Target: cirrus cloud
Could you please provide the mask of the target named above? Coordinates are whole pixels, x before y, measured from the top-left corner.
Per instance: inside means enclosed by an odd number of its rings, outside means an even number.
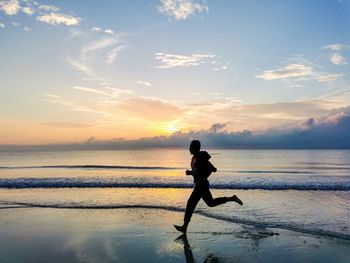
[[[149,87],[153,86],[152,85],[151,83],[144,81],[139,80],[138,79],[137,84],[143,85]]]
[[[188,56],[184,55],[173,54],[161,53],[156,53],[155,55],[155,59],[160,61],[163,64],[156,67],[158,68],[165,69],[169,68],[178,67],[186,67],[197,66],[201,64],[207,63],[211,60],[216,57],[216,55],[210,54],[203,54],[195,53]]]
[[[136,117],[152,121],[160,121],[171,120],[177,117],[185,111],[178,106],[167,101],[155,98],[139,97],[134,97],[125,100],[118,105],[118,108]]]
[[[83,129],[88,128],[92,126],[91,124],[83,123],[79,123],[61,122],[47,122],[45,123],[41,123],[41,124],[49,127],[58,128],[78,129]]]
[[[348,47],[347,45],[339,44],[332,44],[324,46],[323,45],[322,49],[329,49],[335,51],[340,51],[340,50]]]
[[[266,80],[270,80],[286,78],[295,77],[301,77],[310,75],[312,72],[312,67],[308,65],[302,64],[290,64],[281,69],[264,71],[261,75],[256,76],[256,78],[261,78]]]
[[[266,80],[271,80],[282,79],[280,80],[288,79],[292,79],[297,81],[308,80],[316,80],[319,82],[323,82],[332,81],[337,79],[343,75],[341,74],[332,74],[321,72],[314,71],[313,67],[307,64],[303,64],[299,63],[300,64],[289,64],[283,68],[280,69],[263,71],[261,74],[256,76],[255,78],[260,78]]]
[[[318,78],[319,83],[320,82],[324,82],[331,81],[335,80],[344,75],[340,74],[322,74],[324,75],[320,75]]]
[[[127,47],[124,45],[120,45],[120,41],[121,43],[123,38],[115,36],[114,37],[102,38],[98,40],[89,43],[82,46],[78,55],[76,58],[67,58],[67,62],[74,68],[82,72],[87,76],[89,80],[95,79],[96,80],[105,80],[97,75],[98,67],[105,63],[109,64],[114,63],[118,55],[122,50]],[[101,62],[101,58],[105,58],[105,60]]]
[[[110,64],[112,64],[123,49],[125,49],[125,46],[118,46],[114,48],[108,52],[106,62]]]

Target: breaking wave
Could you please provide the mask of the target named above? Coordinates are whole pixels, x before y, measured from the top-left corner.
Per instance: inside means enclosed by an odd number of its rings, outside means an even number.
[[[0,179],[0,188],[10,188],[14,189],[33,188],[173,188],[184,189],[193,187],[193,183],[162,182],[123,181],[116,178],[89,178],[82,177],[78,178],[26,178],[4,179]],[[238,182],[216,183],[211,184],[211,189],[237,189],[248,190],[252,189],[271,190],[305,190],[340,191],[350,191],[350,181],[334,182],[304,181],[270,181],[252,181]]]

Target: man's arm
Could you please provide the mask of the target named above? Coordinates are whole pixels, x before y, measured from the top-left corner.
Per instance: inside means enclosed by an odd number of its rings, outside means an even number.
[[[209,164],[209,167],[212,172],[217,172],[217,168],[210,162],[208,160]]]
[[[186,175],[193,175],[193,174],[192,170],[186,170]]]

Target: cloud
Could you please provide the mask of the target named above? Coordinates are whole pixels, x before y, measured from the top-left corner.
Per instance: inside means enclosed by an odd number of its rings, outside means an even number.
[[[223,130],[227,127],[228,123],[215,123],[209,129],[185,132],[176,132],[169,136],[161,136],[148,138],[144,138],[139,140],[129,140],[122,143],[115,142],[114,148],[131,146],[135,148],[168,147],[187,147],[190,141],[194,139],[199,139],[205,147],[222,148],[263,149],[315,149],[320,149],[324,148],[329,149],[350,149],[350,133],[348,132],[350,128],[350,106],[330,113],[329,115],[321,119],[315,118],[309,118],[302,121],[299,124],[284,130],[270,129],[257,133],[248,130],[244,130],[237,132],[230,132]]]
[[[215,71],[226,70],[228,67],[229,63],[225,63],[225,64],[219,67],[214,67],[213,70]],[[217,63],[211,63],[216,65],[218,63],[216,62]]]
[[[49,127],[60,128],[78,129],[83,129],[88,128],[92,126],[91,124],[82,123],[78,123],[60,122],[48,122],[46,123],[41,123],[41,124]]]
[[[27,146],[6,146],[0,147],[6,150],[49,150],[76,150],[119,149],[139,149],[173,147],[178,147],[187,148],[191,140],[196,139],[200,140],[204,148],[248,149],[350,149],[350,110],[350,106],[333,112],[328,116],[322,119],[312,118],[305,119],[298,125],[284,131],[272,129],[259,133],[255,133],[248,130],[244,130],[237,132],[230,132],[223,130],[227,127],[227,123],[215,123],[209,129],[203,130],[194,130],[187,132],[179,131],[167,136],[147,137],[135,140],[117,139],[103,141],[93,138],[83,143]]]
[[[83,105],[74,101],[57,95],[51,94],[44,94],[44,96],[43,101],[44,101],[61,105],[69,107],[73,110],[76,111],[87,112],[102,115],[100,114],[104,115],[108,114],[108,113],[98,108],[94,105]]]
[[[114,38],[105,38],[95,41],[83,46],[81,49],[81,57],[86,58],[91,54],[92,54],[99,51],[111,46],[116,45],[114,44],[118,43],[118,39]]]
[[[171,141],[178,141],[180,138],[189,140],[191,138],[200,139],[208,147],[233,148],[293,148],[350,148],[350,134],[348,131],[350,128],[350,108],[346,108],[334,113],[322,119],[309,118],[297,125],[286,130],[280,130],[272,129],[259,133],[255,133],[247,130],[238,132],[231,132],[219,131],[211,129],[189,133],[183,133],[175,134],[167,140]]]
[[[110,95],[110,94],[101,90],[90,88],[83,87],[79,86],[74,86],[73,89],[79,90],[92,93],[104,95]]]
[[[118,105],[118,109],[124,110],[124,111],[129,113],[140,118],[142,118],[153,121],[160,121],[171,120],[179,116],[184,111],[176,105],[174,105],[166,101],[153,98],[139,97],[135,97],[133,98],[127,99],[122,102]]]
[[[68,100],[65,99],[58,95],[52,94],[43,94],[44,98],[43,101],[47,101],[50,102],[67,106],[72,106],[75,104],[72,101]]]
[[[217,133],[224,129],[227,125],[229,123],[216,123],[214,124],[210,127],[208,131],[212,133]]]
[[[30,7],[26,6],[28,7],[23,7],[22,10],[22,12],[30,16],[34,13],[34,9]]]
[[[155,55],[155,59],[160,61],[163,64],[156,67],[159,68],[164,69],[168,68],[179,67],[186,67],[197,66],[201,64],[207,63],[212,59],[216,57],[216,55],[210,54],[201,54],[195,53],[189,56],[184,55],[180,55],[161,53],[156,53]]]
[[[113,48],[109,53],[108,51],[107,58],[106,62],[110,64],[114,62],[118,55],[125,47],[124,46],[120,46]]]
[[[50,94],[48,93],[43,95],[50,98],[56,98],[57,99],[61,97],[59,96],[54,94]]]
[[[147,138],[149,147],[158,145],[173,146],[173,142],[185,143],[195,136],[202,139],[206,142],[211,142],[213,147],[273,148],[294,147],[304,147],[297,139],[290,137],[297,132],[301,135],[316,127],[331,125],[330,129],[346,115],[350,115],[350,109],[333,109],[340,106],[334,95],[338,96],[338,93],[329,96],[328,101],[322,100],[310,100],[264,104],[244,104],[236,98],[231,98],[227,100],[223,98],[194,104],[178,104],[156,98],[141,97],[128,90],[111,88],[109,83],[103,83],[107,87],[95,88],[76,86],[72,88],[84,92],[91,93],[92,96],[75,96],[77,101],[68,100],[52,94],[47,94],[47,100],[59,104],[64,105],[76,111],[98,113],[99,122],[108,123],[107,127],[112,127],[117,121],[121,124],[121,120],[131,129],[127,124],[129,121],[133,131],[140,130],[144,131],[146,136],[151,134],[158,133],[166,134],[172,131],[183,130],[169,140],[168,136],[157,143],[157,139]],[[132,146],[142,147],[144,139],[140,145],[140,141],[129,141]],[[123,147],[112,143],[113,147]],[[203,131],[202,127],[211,127]],[[314,132],[308,140],[313,138]],[[130,136],[127,132],[125,136]]]
[[[0,24],[0,28],[5,28],[5,24],[1,23]]]
[[[105,29],[104,32],[108,34],[113,35],[115,33],[112,29],[108,28],[110,29]]]
[[[138,79],[137,84],[143,85],[149,87],[153,86],[152,85],[151,83],[144,81],[139,80]]]
[[[52,5],[39,5],[39,9],[44,11],[51,12],[59,12],[60,10],[60,8],[56,6]]]
[[[26,26],[22,29],[27,32],[31,32],[32,30],[32,28]]]
[[[121,39],[115,36],[113,37],[103,38],[89,43],[81,47],[78,56],[75,58],[67,58],[67,62],[74,68],[82,72],[89,77],[89,80],[95,79],[96,80],[104,80],[97,76],[95,68],[97,68],[97,64],[100,68],[102,62],[105,63],[110,64],[114,62],[117,56],[125,47],[125,45],[120,45]],[[102,61],[101,58],[107,58]]]
[[[348,64],[346,60],[343,56],[338,53],[336,53],[332,55],[330,59],[333,64],[337,65],[341,65]]]
[[[274,103],[254,104],[244,104],[237,98],[232,98],[228,99],[220,98],[209,101],[200,103],[183,105],[185,112],[181,116],[184,127],[196,130],[202,127],[207,127],[214,122],[227,123],[227,127],[229,131],[238,131],[246,129],[256,132],[272,128],[286,129],[295,125],[299,122],[312,116],[323,116],[327,114],[329,110],[335,107],[339,107],[338,102],[321,100],[322,99]]]
[[[19,1],[17,0],[8,0],[10,1],[4,0],[0,0],[0,11],[4,12],[7,15],[11,15],[9,16],[15,15],[21,10]]]
[[[58,25],[63,24],[69,26],[77,25],[79,24],[81,20],[80,18],[68,15],[50,12],[52,13],[43,15],[37,17],[37,20],[43,22],[53,25]]]
[[[130,90],[126,89],[118,89],[110,87],[105,87],[101,89],[97,89],[84,87],[80,86],[74,86],[73,89],[79,90],[92,93],[103,95],[114,98],[121,96],[119,95],[131,94],[133,93]]]
[[[93,27],[89,30],[92,32],[103,32],[110,35],[114,35],[116,33],[110,28],[105,29],[98,27]]]
[[[324,46],[323,45],[322,49],[329,49],[335,51],[340,51],[340,50],[348,47],[347,45],[339,44],[332,44]]]
[[[103,114],[102,120],[100,117],[100,122],[105,122],[109,120],[110,125],[115,125],[115,120],[129,122],[131,126],[136,128],[137,125],[142,125],[138,129],[144,130],[151,129],[160,129],[161,122],[168,121],[172,121],[183,114],[184,110],[177,105],[161,99],[144,97],[138,96],[132,93],[132,91],[125,89],[119,89],[110,87],[98,88],[93,88],[78,86],[74,86],[73,89],[83,92],[90,93],[95,96],[84,97],[80,96],[73,100],[67,99],[56,95],[46,94],[44,100],[49,102],[66,106],[76,111],[82,111]]]
[[[312,67],[308,65],[302,64],[288,64],[288,65],[281,69],[264,71],[261,75],[256,76],[256,78],[261,78],[267,80],[281,79],[288,78],[292,78],[299,77],[308,76],[312,74]]]
[[[69,34],[67,38],[65,39],[70,40],[74,38],[81,38],[86,37],[88,36],[88,32],[77,29],[77,28],[72,27],[70,28],[69,29]]]
[[[90,77],[94,77],[94,73],[92,69],[83,61],[79,61],[71,58],[67,58],[67,63],[68,61],[69,65],[73,67],[73,68],[82,72],[88,76]]]
[[[165,14],[171,17],[175,18],[175,20],[185,20],[192,15],[196,13],[207,12],[208,12],[208,8],[203,1],[180,0],[179,0],[161,0],[161,4],[158,7],[158,11],[163,14]]]
[[[319,83],[320,82],[324,82],[331,81],[335,80],[344,75],[340,74],[322,74],[324,75],[320,75],[318,78]]]
[[[333,74],[321,72],[314,71],[312,66],[305,64],[289,64],[283,68],[275,70],[269,70],[265,71],[259,75],[256,76],[256,78],[260,78],[266,80],[274,80],[279,79],[283,80],[288,79],[298,81],[312,80],[316,80],[319,82],[323,82],[332,81],[337,79],[343,75],[341,74]]]
[[[330,60],[333,64],[337,65],[341,65],[348,64],[346,60],[340,53],[341,50],[348,49],[346,50],[350,49],[350,47],[349,45],[339,44],[330,44],[332,45],[327,45],[322,47],[322,49],[329,49],[336,52],[330,56]]]
[[[90,31],[93,32],[101,32],[104,30],[98,27],[92,27]]]
[[[102,113],[104,116],[102,122],[111,119],[111,123],[114,125],[116,120],[125,120],[127,122],[131,122],[130,125],[134,125],[133,121],[137,122],[140,125],[157,126],[159,122],[173,120],[183,113],[183,109],[167,101],[155,98],[141,97],[133,94],[132,91],[125,89],[119,89],[110,87],[106,87],[98,89],[79,86],[74,86],[73,89],[89,93],[102,95],[98,97],[94,96],[94,99],[89,101],[79,96],[79,102],[66,99],[56,95],[49,94],[45,94],[45,101],[70,107],[72,110],[96,113]]]
[[[344,87],[346,88],[337,87],[334,89],[317,97],[316,99],[325,100],[323,101],[328,101],[330,105],[332,105],[333,108],[346,107],[348,104],[349,106],[350,96],[350,87],[348,86]]]

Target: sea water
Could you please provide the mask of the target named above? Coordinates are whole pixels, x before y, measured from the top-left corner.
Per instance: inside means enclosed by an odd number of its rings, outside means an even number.
[[[285,229],[317,236],[350,240],[350,150],[233,150],[209,149],[211,161],[218,170],[209,177],[213,197],[238,195],[244,203],[242,207],[234,203],[229,203],[216,207],[208,208],[202,200],[198,205],[196,213],[218,220],[246,225]],[[78,151],[27,152],[0,152],[0,206],[4,208],[13,206],[96,209],[131,208],[140,208],[159,209],[183,212],[193,185],[193,177],[185,175],[185,170],[190,168],[191,155],[187,149],[149,149],[143,150]]]

